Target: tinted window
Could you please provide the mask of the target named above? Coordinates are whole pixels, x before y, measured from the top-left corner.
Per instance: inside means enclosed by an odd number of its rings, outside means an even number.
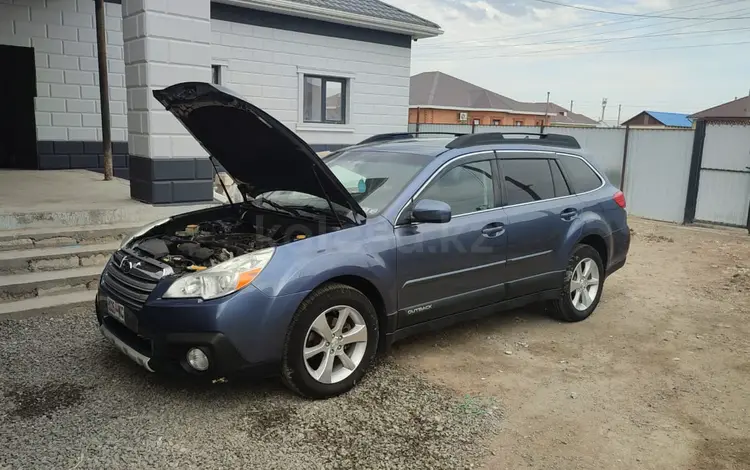
[[[418,199],[431,199],[445,202],[451,206],[453,216],[494,208],[494,193],[492,175],[492,167],[490,161],[479,161],[455,167],[442,174],[421,193]]]
[[[556,197],[560,197],[570,195],[571,193],[568,186],[558,165],[557,161],[553,160],[549,161],[551,167],[553,180],[554,184],[555,193]]]
[[[597,188],[603,183],[600,179],[587,163],[578,158],[572,157],[559,158],[566,171],[571,188],[576,193],[583,193]]]
[[[509,159],[501,161],[503,172],[503,183],[505,187],[507,196],[507,205],[512,205],[548,199],[555,197],[554,185],[549,163],[546,159]]]

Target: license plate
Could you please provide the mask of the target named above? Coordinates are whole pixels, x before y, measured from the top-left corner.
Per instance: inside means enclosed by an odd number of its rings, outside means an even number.
[[[107,309],[109,316],[113,317],[125,325],[125,315],[124,306],[118,303],[111,298],[107,298]]]

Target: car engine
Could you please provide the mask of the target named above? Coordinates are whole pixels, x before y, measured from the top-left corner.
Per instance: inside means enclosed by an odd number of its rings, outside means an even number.
[[[182,273],[186,271],[198,271],[211,267],[240,255],[267,248],[277,246],[280,241],[260,232],[250,225],[239,220],[215,220],[193,225],[189,225],[183,230],[142,239],[132,247],[141,254],[154,258],[172,267],[176,273]]]

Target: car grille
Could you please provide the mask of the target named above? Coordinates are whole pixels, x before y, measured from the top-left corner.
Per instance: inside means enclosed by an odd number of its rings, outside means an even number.
[[[104,270],[103,277],[104,286],[121,300],[123,304],[132,310],[140,310],[161,278],[170,272],[171,268],[155,260],[140,256],[129,250],[120,250],[114,254]]]

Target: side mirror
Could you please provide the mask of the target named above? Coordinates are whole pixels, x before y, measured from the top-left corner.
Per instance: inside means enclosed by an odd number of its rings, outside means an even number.
[[[417,202],[412,211],[411,217],[412,221],[424,223],[446,223],[450,221],[452,216],[450,206],[446,203],[441,201],[424,199]]]

